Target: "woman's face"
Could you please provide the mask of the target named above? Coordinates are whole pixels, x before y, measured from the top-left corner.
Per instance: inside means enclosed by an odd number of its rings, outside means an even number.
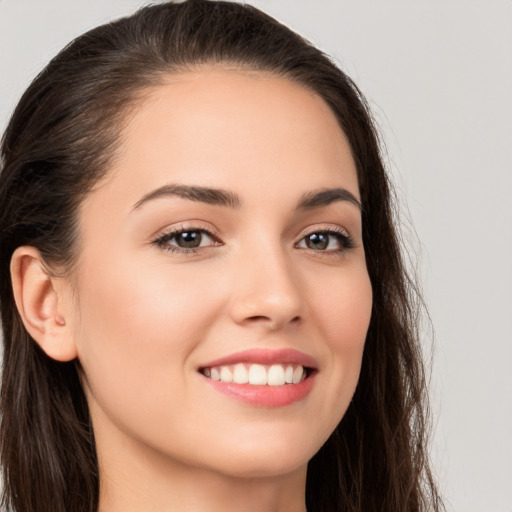
[[[356,387],[373,297],[364,257],[356,168],[346,139],[328,106],[313,93],[285,79],[266,74],[211,68],[170,76],[166,85],[151,90],[134,114],[122,136],[120,152],[107,178],[87,197],[80,211],[81,254],[74,279],[77,295],[74,333],[101,462],[111,457],[123,460],[127,453],[139,453],[139,460],[152,460],[234,476],[282,475],[303,468],[343,417]]]

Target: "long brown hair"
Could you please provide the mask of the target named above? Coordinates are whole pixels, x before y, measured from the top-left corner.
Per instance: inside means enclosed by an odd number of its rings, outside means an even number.
[[[373,293],[373,310],[365,347],[359,383],[347,414],[308,466],[306,497],[309,512],[395,512],[438,511],[443,508],[430,471],[426,449],[427,422],[425,377],[418,338],[419,300],[412,280],[407,276],[399,243],[391,193],[374,125],[366,103],[358,88],[329,58],[298,35],[254,7],[224,1],[192,0],[144,7],[134,15],[94,29],[73,41],[39,74],[20,100],[4,135],[1,148],[0,205],[0,295],[4,341],[0,443],[4,485],[3,505],[16,512],[95,512],[98,505],[99,476],[94,441],[87,404],[79,381],[79,362],[60,363],[48,358],[26,332],[14,303],[9,271],[10,256],[20,244],[37,247],[45,260],[70,269],[79,250],[76,233],[76,213],[83,198],[109,169],[127,114],[148,87],[158,86],[170,74],[209,63],[227,64],[281,75],[314,91],[330,106],[349,140],[357,167],[363,212],[363,238]]]

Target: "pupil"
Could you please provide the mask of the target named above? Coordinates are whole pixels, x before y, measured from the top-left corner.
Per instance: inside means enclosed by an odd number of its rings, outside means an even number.
[[[307,239],[306,244],[309,248],[317,250],[322,250],[327,248],[328,244],[328,236],[324,234],[320,233],[316,233],[308,236]]]
[[[176,241],[178,246],[184,248],[195,248],[200,246],[201,240],[201,233],[197,231],[192,231],[190,232],[184,232],[179,234]]]

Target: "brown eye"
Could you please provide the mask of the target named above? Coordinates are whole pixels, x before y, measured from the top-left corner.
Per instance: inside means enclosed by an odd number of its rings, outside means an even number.
[[[298,248],[303,249],[309,249],[317,252],[334,253],[340,253],[355,246],[349,235],[344,232],[340,232],[333,230],[329,231],[323,231],[313,232],[303,237],[297,245]]]
[[[203,229],[188,229],[183,229],[170,232],[163,235],[153,242],[154,244],[164,249],[174,252],[180,252],[184,253],[191,252],[195,252],[196,250],[205,249],[210,246],[219,245],[223,244],[209,232]]]
[[[196,248],[201,246],[201,242],[204,234],[200,231],[196,230],[194,231],[185,231],[174,235],[175,245],[181,248]]]
[[[325,233],[313,233],[313,234],[306,236],[304,240],[305,240],[306,246],[311,249],[318,250],[324,250],[328,247],[329,243],[329,235]]]

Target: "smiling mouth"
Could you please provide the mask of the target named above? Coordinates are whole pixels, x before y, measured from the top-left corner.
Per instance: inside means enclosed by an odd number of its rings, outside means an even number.
[[[314,369],[298,364],[275,364],[267,365],[252,363],[238,363],[233,365],[223,365],[200,368],[200,373],[209,379],[226,383],[247,384],[257,386],[278,386],[299,384],[309,377],[312,373]]]

